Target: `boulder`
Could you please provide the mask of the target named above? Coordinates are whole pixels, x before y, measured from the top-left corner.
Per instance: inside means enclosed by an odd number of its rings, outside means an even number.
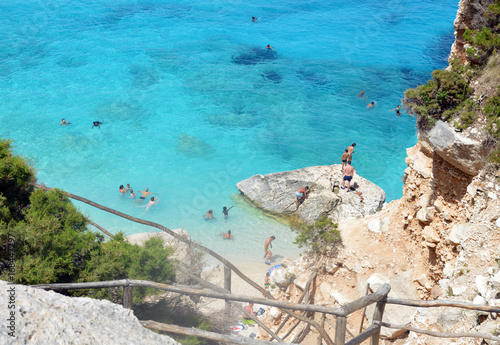
[[[464,318],[463,312],[459,309],[449,309],[440,313],[437,319],[437,323],[441,326],[441,331],[447,333],[456,332],[456,326],[459,322],[463,320]]]
[[[440,241],[440,236],[436,230],[429,226],[425,226],[421,234],[424,239],[424,240],[430,243],[439,243]]]
[[[236,187],[249,201],[266,212],[280,217],[297,218],[310,223],[315,221],[325,215],[336,221],[347,217],[360,218],[375,213],[382,205],[385,200],[385,192],[378,186],[355,173],[350,193],[345,190],[340,190],[339,194],[332,192],[332,181],[341,185],[342,175],[340,165],[325,166],[309,167],[292,171],[274,173],[265,175],[255,175],[243,181],[237,183]],[[295,193],[298,189],[309,185],[310,189],[309,197],[297,208]],[[358,191],[363,193],[363,199],[359,198]]]
[[[485,140],[479,141],[472,139],[461,133],[457,133],[453,127],[439,120],[434,127],[427,133],[420,131],[418,133],[418,140],[430,146],[437,155],[450,164],[468,175],[475,176],[483,166],[492,149],[485,142]]]
[[[349,296],[340,292],[333,290],[330,293],[330,295],[338,304],[342,306],[349,303],[353,301]]]
[[[488,280],[487,278],[482,276],[483,275],[478,275],[475,277],[476,287],[478,291],[481,296],[486,297],[488,290],[489,290],[488,285]]]
[[[404,299],[419,299],[416,288],[414,287],[412,278],[413,270],[398,273],[398,274],[388,282],[391,287],[389,297]],[[414,308],[401,308],[400,306],[387,304],[389,305],[386,305],[383,318],[385,322],[396,324],[409,325],[412,321],[415,310]],[[381,335],[384,338],[392,339],[404,333],[405,330],[382,328]],[[373,275],[367,280],[372,282],[371,286],[373,291],[377,291],[376,287],[382,283],[386,278],[379,275]],[[372,323],[375,304],[371,304],[367,309],[367,316],[370,324]]]
[[[90,298],[72,297],[65,296],[55,292],[0,281],[0,291],[15,291],[15,309],[9,311],[14,311],[15,325],[14,337],[7,334],[8,328],[7,312],[4,313],[0,321],[2,332],[0,332],[0,344],[37,344],[42,345],[65,344],[94,344],[98,345],[111,344],[144,344],[173,345],[178,343],[167,336],[158,334],[143,327],[132,311],[109,301]],[[0,305],[7,307],[9,293],[0,293]]]
[[[459,224],[454,226],[453,227],[448,235],[448,239],[452,244],[457,245],[462,244],[462,242],[466,240],[468,238],[468,234],[471,230],[470,229],[470,225],[466,224]]]
[[[270,276],[270,280],[271,284],[273,284],[277,285],[280,289],[284,290],[293,282],[296,277],[295,274],[290,273],[283,267],[278,267],[277,269],[273,270]]]

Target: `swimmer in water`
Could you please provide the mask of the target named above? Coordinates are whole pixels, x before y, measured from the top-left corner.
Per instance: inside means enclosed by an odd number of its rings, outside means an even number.
[[[93,125],[91,129],[95,128],[93,127],[98,127],[100,130],[100,125],[103,124],[103,121],[93,121]]]
[[[223,208],[222,212],[224,215],[224,219],[227,219],[228,217],[228,211],[232,208],[234,207],[234,205],[232,206],[228,209],[225,205]]]
[[[138,201],[135,203],[140,203],[144,201],[147,196],[151,194],[157,194],[155,193],[149,192],[149,189],[147,188],[146,187],[145,191],[139,191],[140,194],[141,192],[141,196],[140,196]]]
[[[204,215],[204,219],[207,220],[212,220],[213,218],[213,210],[209,209],[211,210],[208,210],[206,214]]]
[[[121,185],[119,187],[119,192],[122,194],[124,194],[128,191],[123,187],[125,186]]]
[[[397,108],[393,109],[391,109],[391,111],[395,111],[397,116],[400,116],[401,114],[401,110],[400,112],[401,108],[400,110],[401,106],[399,105],[398,104]]]
[[[151,197],[151,199],[148,204],[149,205],[144,206],[146,207],[146,211],[148,211],[151,206],[159,202],[160,199],[158,197],[156,201],[155,201],[154,197]]]
[[[370,102],[372,103],[368,104],[367,108],[371,108],[374,107],[375,103],[374,102]]]
[[[252,22],[256,22],[258,19],[256,17],[252,16]]]
[[[65,126],[70,124],[72,124],[68,122],[63,118],[60,124],[60,125]]]
[[[130,193],[130,198],[135,199],[136,195],[131,188]]]
[[[266,47],[266,49],[274,50],[275,49],[268,44]]]
[[[224,240],[228,239],[232,240],[233,238],[232,233],[231,235],[231,230],[227,230],[229,231],[227,233],[223,233],[220,235],[222,235]]]
[[[359,93],[358,97],[365,98],[364,94],[364,90],[362,90],[360,94]]]

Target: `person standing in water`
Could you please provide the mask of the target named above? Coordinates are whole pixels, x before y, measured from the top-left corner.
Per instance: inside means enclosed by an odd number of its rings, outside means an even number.
[[[224,215],[224,219],[227,219],[228,217],[228,211],[232,208],[234,207],[234,205],[232,206],[228,209],[225,205],[223,208],[222,212]]]
[[[272,253],[269,248],[272,248],[272,241],[275,240],[275,236],[270,236],[272,237],[267,238],[264,244],[265,256],[264,254],[265,263],[270,266],[270,262],[269,261],[272,255]]]

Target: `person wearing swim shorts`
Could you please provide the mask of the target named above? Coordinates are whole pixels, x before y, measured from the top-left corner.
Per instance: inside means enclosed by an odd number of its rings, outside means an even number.
[[[264,283],[265,289],[268,289],[270,285],[270,273],[268,272],[266,272],[265,279]]]
[[[347,165],[344,169],[344,173],[342,185],[341,189],[345,189],[345,182],[348,181],[347,192],[349,192],[350,188],[351,181],[353,177],[355,171],[350,162],[348,160]]]
[[[256,316],[253,310],[254,303],[249,303],[248,305],[244,307],[245,310],[253,316],[256,317]],[[250,317],[245,314],[243,316],[244,319],[248,320],[252,319]]]
[[[157,194],[155,193],[149,192],[149,189],[147,188],[146,187],[145,191],[140,191],[138,192],[142,194],[141,195],[136,203],[140,203],[144,201],[148,195],[153,194]]]
[[[296,199],[296,208],[298,208],[299,203],[301,203],[308,197],[309,187],[307,186],[297,190],[295,193]]]
[[[275,240],[275,236],[270,236],[272,237],[267,238],[264,244],[264,249],[265,253],[264,255],[265,263],[270,266],[270,262],[269,262],[271,255],[272,257],[272,252],[268,249],[273,247],[272,246],[272,241]]]
[[[342,164],[341,172],[343,172],[343,170],[347,162],[347,158],[349,157],[348,149],[345,149],[345,150],[341,158]]]

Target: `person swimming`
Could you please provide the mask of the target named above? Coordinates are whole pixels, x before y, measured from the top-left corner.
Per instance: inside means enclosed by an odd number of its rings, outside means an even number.
[[[268,44],[266,47],[266,49],[274,50],[275,49]]]
[[[103,124],[103,121],[93,121],[93,125],[91,129],[95,128],[93,127],[98,127],[100,130],[100,125]]]
[[[368,104],[367,108],[369,108],[374,107],[375,103],[376,102],[370,102],[372,103]]]
[[[256,17],[252,16],[252,22],[256,22],[258,19]]]
[[[72,124],[68,122],[63,118],[60,124],[61,125],[65,126],[70,124]]]
[[[365,97],[364,94],[365,93],[363,89],[360,94],[359,92],[358,98],[359,97],[364,98]]]
[[[211,210],[208,210],[206,214],[203,216],[206,221],[214,219],[213,214],[213,210],[209,209]]]

